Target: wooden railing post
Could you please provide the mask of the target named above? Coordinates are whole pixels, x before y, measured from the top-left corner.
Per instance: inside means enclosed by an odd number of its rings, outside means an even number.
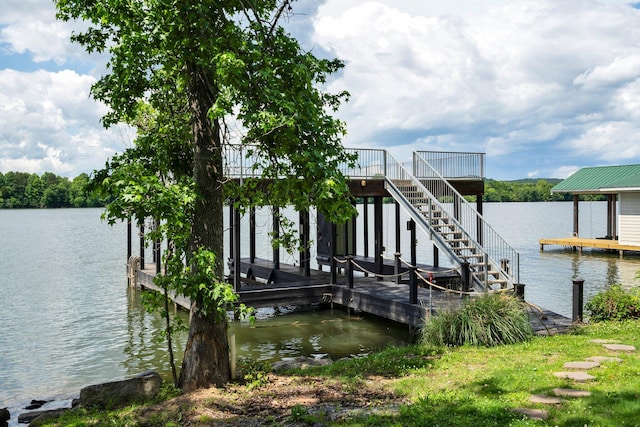
[[[348,288],[353,290],[354,286],[354,273],[353,258],[354,258],[351,254],[346,257],[347,262],[347,266],[346,267]]]

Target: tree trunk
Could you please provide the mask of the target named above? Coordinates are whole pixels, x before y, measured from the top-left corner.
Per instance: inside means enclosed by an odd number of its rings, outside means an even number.
[[[219,123],[208,118],[208,111],[215,101],[216,89],[205,70],[196,64],[187,64],[189,99],[192,121],[194,156],[194,178],[197,196],[191,230],[191,251],[204,248],[216,254],[216,276],[220,281],[224,281],[223,259],[223,213],[224,197],[222,184],[223,180],[222,141]],[[200,311],[203,301],[193,300],[191,308],[189,333],[179,381],[182,389],[186,391],[213,385],[221,387],[230,379],[230,367],[226,316],[218,316],[214,313],[205,314]]]

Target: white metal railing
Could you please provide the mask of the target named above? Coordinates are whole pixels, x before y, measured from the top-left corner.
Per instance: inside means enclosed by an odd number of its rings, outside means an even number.
[[[519,282],[519,254],[484,218],[443,176],[422,157],[417,151],[413,156],[413,170],[414,174],[431,194],[438,200],[441,207],[446,211],[448,216],[454,218],[469,235],[482,246],[483,250],[493,262],[495,268],[500,268],[506,276],[511,277],[515,284]]]
[[[483,179],[485,171],[485,153],[461,152],[427,151],[417,151],[418,154],[428,163],[443,177],[448,179],[465,178],[476,178]],[[423,177],[416,175],[419,179]]]

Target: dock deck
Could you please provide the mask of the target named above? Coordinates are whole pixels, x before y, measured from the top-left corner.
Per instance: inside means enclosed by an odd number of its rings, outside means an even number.
[[[602,238],[590,238],[569,237],[565,238],[561,238],[539,239],[540,251],[544,251],[544,247],[548,245],[562,246],[569,249],[581,251],[585,248],[594,249],[600,249],[610,251],[618,251],[621,255],[625,251],[640,251],[640,246],[636,246],[620,244],[618,240]]]
[[[418,287],[418,304],[410,304],[409,284],[377,279],[373,277],[354,277],[354,287],[349,289],[346,276],[339,275],[337,284],[330,284],[330,273],[312,269],[311,277],[299,276],[297,281],[281,281],[285,278],[291,280],[300,272],[300,267],[282,263],[277,273],[280,282],[275,284],[261,283],[255,280],[242,281],[241,288],[238,292],[240,302],[255,308],[295,305],[335,305],[384,318],[416,328],[421,326],[429,316],[439,311],[459,304],[463,301],[460,294],[423,287]],[[531,323],[535,333],[545,335],[564,332],[571,327],[570,319],[547,310],[539,311],[532,309],[530,313]],[[157,291],[161,290],[152,283],[155,275],[155,264],[147,264],[145,270],[137,270],[136,281],[138,286]],[[190,306],[189,300],[181,296],[171,296],[175,304],[188,310]]]

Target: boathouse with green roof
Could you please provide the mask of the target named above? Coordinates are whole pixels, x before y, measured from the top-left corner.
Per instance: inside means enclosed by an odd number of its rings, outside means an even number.
[[[551,193],[573,193],[574,212],[573,227],[573,235],[571,239],[554,239],[540,239],[541,249],[547,244],[559,244],[581,248],[586,247],[591,247],[622,251],[627,250],[640,251],[640,164],[629,165],[591,167],[582,168],[552,188]],[[607,199],[607,235],[593,239],[580,239],[578,217],[580,195],[604,195]]]

